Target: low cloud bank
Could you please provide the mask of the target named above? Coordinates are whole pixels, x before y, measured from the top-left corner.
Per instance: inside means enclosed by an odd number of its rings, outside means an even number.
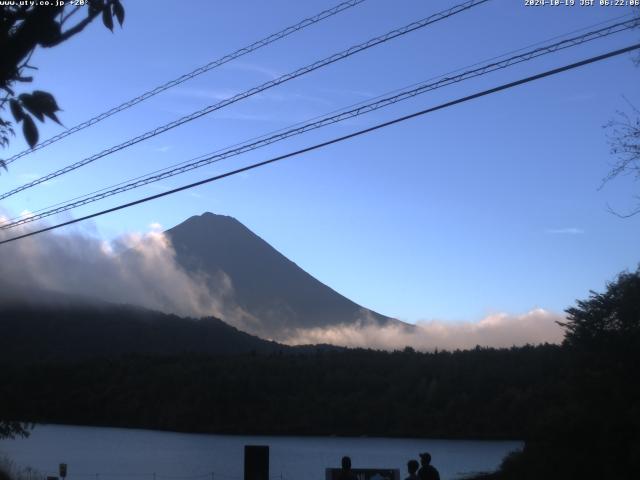
[[[535,309],[521,315],[511,315],[504,313],[490,315],[477,322],[447,322],[435,320],[418,322],[414,328],[396,324],[381,326],[364,323],[356,325],[345,325],[323,328],[299,329],[291,332],[284,342],[295,345],[324,343],[352,347],[359,347],[392,350],[410,346],[417,350],[423,351],[465,349],[473,348],[477,345],[491,347],[506,347],[545,343],[561,343],[563,336],[563,329],[555,322],[564,320],[563,316],[541,309]]]
[[[564,333],[556,323],[562,316],[538,308],[522,315],[494,314],[476,322],[451,323],[437,320],[420,322],[412,329],[399,324],[379,325],[364,317],[358,324],[283,331],[262,321],[235,304],[232,280],[222,271],[212,275],[187,273],[177,263],[171,242],[160,230],[162,226],[153,224],[149,232],[126,235],[112,242],[105,242],[80,230],[43,234],[0,246],[0,302],[15,300],[38,302],[39,293],[49,291],[115,303],[136,305],[168,313],[192,317],[215,316],[244,331],[293,345],[325,343],[344,346],[384,349],[403,349],[406,345],[422,351],[437,349],[465,349],[477,346],[508,347],[516,345],[561,342]],[[0,240],[28,231],[20,228],[0,232]],[[10,217],[0,215],[0,224]]]
[[[48,291],[116,303],[131,304],[184,316],[222,316],[228,299],[233,293],[229,279],[222,273],[212,281],[217,286],[215,294],[207,287],[206,279],[188,275],[176,263],[174,250],[164,234],[153,230],[147,233],[126,235],[113,242],[106,242],[79,231],[61,234],[46,233],[0,246],[0,294],[4,291],[4,300],[38,301],[37,291]],[[0,239],[8,238],[28,231],[20,228],[0,232]]]

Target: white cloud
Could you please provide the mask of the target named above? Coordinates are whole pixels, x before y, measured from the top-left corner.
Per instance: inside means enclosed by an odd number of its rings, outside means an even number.
[[[349,96],[356,96],[366,98],[372,98],[376,95],[371,91],[359,90],[345,89],[327,88],[323,88],[320,90],[330,93]]]
[[[591,101],[596,98],[596,92],[585,92],[583,93],[575,93],[575,94],[563,97],[561,101],[574,103],[575,102],[582,102]]]
[[[223,112],[222,114],[218,115],[217,119],[228,120],[240,120],[245,121],[268,122],[275,122],[282,121],[282,116],[275,115],[269,114],[254,114],[238,112]]]
[[[235,89],[215,88],[206,89],[200,88],[187,88],[183,87],[171,91],[174,95],[186,97],[190,97],[200,99],[214,100],[218,101],[225,100],[236,95],[241,92]]]
[[[257,94],[253,97],[258,99],[275,102],[289,102],[298,104],[302,102],[306,102],[324,105],[329,107],[335,104],[331,101],[322,97],[297,92],[277,91],[268,90]]]
[[[225,68],[232,70],[238,70],[250,72],[259,74],[266,77],[271,80],[278,78],[283,75],[278,71],[261,65],[243,62],[235,62],[225,65]]]
[[[31,182],[35,180],[40,179],[42,175],[32,172],[23,173],[16,175],[20,180],[26,182]],[[39,183],[44,186],[51,186],[59,183],[59,180],[53,179]]]
[[[473,348],[477,345],[491,347],[506,347],[545,343],[560,343],[563,337],[563,329],[555,322],[564,320],[563,316],[538,308],[521,315],[512,315],[504,313],[490,315],[477,322],[448,322],[436,320],[418,322],[413,328],[397,324],[379,326],[365,321],[357,325],[342,325],[324,328],[299,329],[288,332],[282,340],[293,345],[323,343],[354,347],[376,348],[390,350],[403,348],[409,346],[421,351],[431,351],[437,348],[449,350]]]
[[[418,350],[472,348],[476,346],[507,347],[515,345],[561,342],[564,331],[554,322],[564,320],[563,316],[538,308],[519,315],[502,313],[489,315],[477,322],[448,322],[440,320],[421,321],[414,327],[407,327],[402,324],[377,325],[364,315],[359,323],[321,328],[278,330],[265,324],[238,306],[235,301],[232,280],[223,272],[188,274],[177,264],[172,244],[161,231],[162,226],[155,221],[149,225],[152,231],[127,235],[112,242],[107,242],[78,230],[42,234],[0,246],[0,301],[19,298],[29,301],[31,291],[46,290],[117,303],[131,304],[184,316],[200,317],[213,315],[242,330],[257,333],[291,344],[328,343],[347,346],[386,349],[399,349],[410,346]],[[10,232],[0,231],[0,239],[27,232],[27,227],[19,227]]]
[[[35,180],[41,177],[41,175],[36,173],[22,173],[17,175],[18,178],[23,181],[30,181]]]
[[[175,264],[173,248],[159,231],[145,234],[128,235],[115,242],[109,243],[78,233],[60,235],[56,234],[45,234],[2,245],[3,260],[0,264],[0,277],[4,285],[27,286],[27,292],[32,288],[88,297],[111,302],[133,304],[181,315],[221,315],[221,309],[219,303],[202,284],[191,278]],[[3,232],[0,238],[7,238],[7,234]],[[22,291],[18,288],[12,291]]]
[[[239,328],[248,329],[257,320],[235,305],[232,281],[222,272],[210,274],[188,274],[177,264],[173,247],[167,237],[160,231],[161,225],[153,222],[151,232],[129,234],[109,243],[78,230],[38,235],[0,246],[0,301],[38,301],[30,295],[34,291],[47,291],[121,304],[131,304],[178,315],[195,317],[216,316]],[[28,232],[26,227],[18,227],[10,232],[0,231],[0,240]]]
[[[546,229],[545,232],[549,234],[554,234],[575,235],[583,234],[586,232],[582,229],[573,227],[570,227],[566,228]]]

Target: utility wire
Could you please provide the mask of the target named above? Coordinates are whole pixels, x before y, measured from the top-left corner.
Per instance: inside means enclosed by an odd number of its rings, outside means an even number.
[[[625,18],[634,17],[634,13],[628,13],[582,27],[563,34],[554,36],[493,57],[487,58],[475,63],[425,80],[366,99],[296,123],[286,127],[277,129],[228,146],[178,163],[170,166],[161,168],[90,192],[23,214],[16,216],[5,221],[4,225],[46,210],[97,194],[105,191],[167,170],[188,163],[202,159],[214,153],[222,152],[223,150],[246,144],[252,141],[264,138],[289,129],[334,113],[341,112],[402,91],[425,83],[425,82],[446,77],[473,67],[511,55],[559,39]]]
[[[407,86],[389,91],[371,98],[313,117],[304,121],[257,136],[199,156],[128,179],[113,185],[108,186],[35,210],[25,214],[18,215],[5,221],[2,226],[27,217],[31,217],[35,214],[78,200],[86,198],[97,194],[168,170],[182,165],[203,159],[211,155],[267,137],[324,117],[333,114],[357,107],[378,99],[422,85],[427,82],[443,78],[492,61],[505,58],[510,55],[559,39],[625,18],[634,17],[632,13],[615,17],[571,31],[561,35],[557,35],[484,60],[475,63]]]
[[[4,199],[22,191],[77,169],[101,158],[158,135],[176,127],[234,103],[308,73],[393,39],[399,37],[487,2],[491,0],[470,0],[463,3],[386,33],[386,34],[379,36],[313,63],[217,103],[204,108],[126,141],[116,146],[111,147],[99,153],[67,166],[23,185],[1,195],[0,200]]]
[[[538,48],[452,76],[444,76],[435,82],[422,84],[415,88],[405,90],[395,95],[380,99],[334,115],[328,115],[318,120],[278,132],[253,142],[248,142],[237,147],[200,156],[192,161],[181,163],[135,179],[129,183],[123,182],[112,187],[107,187],[93,194],[89,194],[64,202],[53,207],[28,214],[0,225],[0,229],[8,229],[29,223],[121,193],[214,163],[266,146],[297,135],[374,111],[442,87],[480,76],[568,48],[640,26],[640,19],[622,22]]]
[[[29,237],[76,223],[144,203],[205,184],[271,164],[288,158],[296,156],[356,137],[436,111],[528,83],[547,77],[623,54],[640,48],[640,43],[633,45],[547,71],[454,100],[385,122],[292,152],[214,176],[153,195],[64,222],[0,241],[0,245]]]
[[[367,0],[349,0],[301,21],[295,24],[224,56],[183,75],[158,86],[109,110],[91,118],[39,143],[31,149],[27,149],[5,160],[7,165],[20,158],[54,143],[70,135],[100,122],[105,119],[131,107],[164,91],[185,82],[222,65],[284,38],[307,27],[333,16],[366,1]]]

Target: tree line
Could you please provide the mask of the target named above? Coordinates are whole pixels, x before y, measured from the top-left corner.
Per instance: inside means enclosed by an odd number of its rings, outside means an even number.
[[[170,355],[128,354],[71,360],[24,362],[6,360],[0,369],[0,418],[12,420],[239,434],[265,434],[430,437],[526,440],[524,449],[506,458],[501,470],[485,478],[639,478],[640,468],[640,341],[640,271],[622,274],[601,294],[596,293],[567,310],[566,335],[563,345],[539,345],[505,349],[479,348],[464,351],[420,353],[410,348],[393,352],[358,349],[333,349],[319,348],[246,351],[238,356],[183,352]]]

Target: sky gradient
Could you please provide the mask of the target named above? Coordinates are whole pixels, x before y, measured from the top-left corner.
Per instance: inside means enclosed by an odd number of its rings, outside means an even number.
[[[476,320],[496,311],[520,314],[536,308],[560,312],[625,269],[634,269],[639,261],[640,216],[624,220],[608,212],[607,205],[622,212],[632,209],[637,185],[627,176],[599,188],[613,161],[603,125],[631,103],[640,106],[640,69],[625,55],[445,110],[268,167],[110,215],[73,227],[109,239],[159,223],[167,228],[204,211],[234,216],[298,265],[349,298],[383,314],[406,320]],[[1,206],[15,213],[33,210],[305,120],[354,103],[631,12],[618,7],[525,7],[521,1],[496,0],[248,99],[101,160],[92,165],[3,201]],[[24,90],[41,89],[54,93],[62,110],[60,120],[69,127],[179,75],[338,3],[333,1],[201,2],[127,1],[125,26],[112,34],[98,22],[62,46],[35,52],[32,63],[39,67],[34,84]],[[357,7],[170,90],[130,110],[13,163],[0,180],[3,192],[155,127],[387,31],[454,5],[455,1],[370,0]],[[638,42],[640,29],[600,40],[421,96],[361,118],[330,127],[74,211],[78,216],[290,151],[525,76]],[[17,136],[3,157],[22,151],[26,144]],[[41,127],[41,139],[62,131],[53,123]]]

